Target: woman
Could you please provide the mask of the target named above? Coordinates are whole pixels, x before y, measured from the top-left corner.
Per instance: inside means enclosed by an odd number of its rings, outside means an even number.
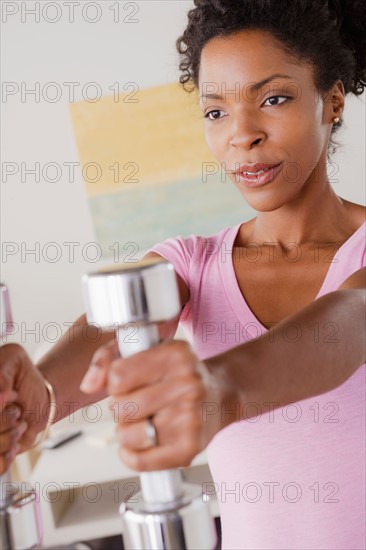
[[[361,2],[327,2],[323,0],[273,1],[196,0],[185,33],[176,41],[181,57],[182,85],[192,84],[199,92],[207,144],[243,197],[257,213],[255,218],[205,238],[195,235],[166,240],[152,248],[147,256],[162,256],[172,262],[177,273],[182,304],[181,316],[164,334],[172,337],[180,320],[192,344],[176,340],[126,359],[121,359],[110,334],[104,336],[105,346],[98,349],[82,339],[85,318],[46,355],[37,366],[54,387],[58,404],[77,399],[81,406],[110,394],[114,403],[136,402],[139,408],[132,424],[120,418],[117,430],[122,461],[139,471],[188,466],[196,454],[208,445],[208,455],[221,513],[224,549],[317,549],[364,548],[364,493],[365,357],[364,328],[365,286],[365,207],[337,197],[330,184],[325,165],[334,145],[332,139],[341,123],[347,93],[362,94],[365,84],[365,8]],[[3,402],[16,395],[21,403],[47,403],[47,393],[40,375],[18,347],[5,346]],[[2,461],[3,469],[16,452],[27,449],[42,426],[29,419],[24,433],[18,435],[18,451],[10,424],[1,438],[11,453]],[[147,419],[152,416],[158,444],[152,447],[146,432]],[[77,387],[93,355],[91,365],[78,392]]]

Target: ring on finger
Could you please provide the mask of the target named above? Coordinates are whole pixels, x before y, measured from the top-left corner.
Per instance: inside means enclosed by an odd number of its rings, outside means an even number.
[[[153,417],[151,416],[146,419],[146,424],[145,428],[147,439],[149,440],[150,444],[150,445],[154,447],[158,445],[156,428],[155,427],[153,421]]]

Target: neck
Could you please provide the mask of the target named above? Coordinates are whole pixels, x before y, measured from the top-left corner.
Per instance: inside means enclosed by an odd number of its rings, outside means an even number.
[[[291,242],[295,242],[300,245],[308,243],[335,242],[344,242],[355,230],[354,223],[351,218],[348,203],[336,195],[329,182],[326,169],[326,162],[324,162],[322,170],[317,167],[310,176],[298,195],[290,202],[272,212],[259,212],[252,225],[250,238],[257,243],[271,242],[285,247]]]

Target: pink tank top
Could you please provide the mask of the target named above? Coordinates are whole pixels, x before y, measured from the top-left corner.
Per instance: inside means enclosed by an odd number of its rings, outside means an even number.
[[[365,435],[365,363],[342,386],[324,394],[264,413],[254,404],[246,403],[245,407],[254,407],[256,416],[247,421],[235,421],[215,436],[208,446],[208,460],[214,483],[208,483],[202,488],[210,494],[216,494],[219,503],[222,526],[222,548],[228,550],[260,549],[273,550],[357,550],[366,548],[365,521],[366,514],[365,497],[366,446]],[[180,323],[188,339],[201,359],[216,355],[254,338],[267,331],[250,310],[240,291],[233,267],[232,248],[241,223],[208,237],[193,235],[168,239],[150,249],[170,261],[190,289],[190,299],[181,312]],[[340,248],[333,259],[321,288],[316,298],[335,290],[353,273],[366,265],[366,221]],[[334,326],[314,328],[314,338],[332,338]],[[239,417],[237,412],[226,410],[222,413],[234,419]]]

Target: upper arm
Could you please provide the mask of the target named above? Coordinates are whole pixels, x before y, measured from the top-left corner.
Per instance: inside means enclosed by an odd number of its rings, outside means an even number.
[[[366,289],[366,267],[363,267],[357,271],[352,274],[351,276],[346,279],[338,289],[338,290],[343,289]]]

